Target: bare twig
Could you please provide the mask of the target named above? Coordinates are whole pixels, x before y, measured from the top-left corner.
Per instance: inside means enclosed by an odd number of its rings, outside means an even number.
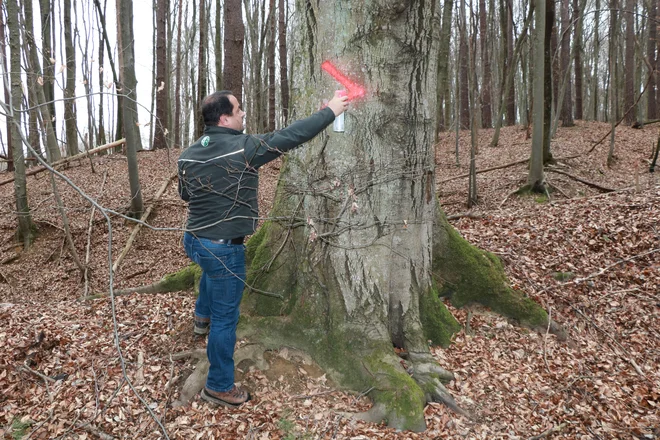
[[[551,318],[552,308],[553,307],[549,307],[548,312],[548,324],[544,338],[543,343],[543,352],[544,362],[548,373],[552,373],[547,359],[547,340],[552,320]]]

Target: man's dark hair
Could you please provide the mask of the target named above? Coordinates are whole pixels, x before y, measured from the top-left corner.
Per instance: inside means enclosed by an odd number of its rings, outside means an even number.
[[[225,115],[231,116],[233,113],[233,106],[229,99],[233,92],[226,90],[221,91],[217,91],[205,97],[202,102],[202,114],[205,125],[210,126],[217,126],[220,116]]]

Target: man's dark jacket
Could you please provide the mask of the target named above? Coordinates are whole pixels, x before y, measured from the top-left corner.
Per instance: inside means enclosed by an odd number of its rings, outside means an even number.
[[[259,215],[257,194],[258,184],[258,168],[280,156],[284,152],[292,149],[314,137],[334,120],[335,116],[331,109],[325,108],[307,118],[293,123],[284,129],[263,135],[248,135],[226,127],[206,126],[202,137],[182,152],[178,160],[179,194],[183,200],[188,201],[189,212],[187,230],[199,237],[211,239],[231,239],[252,234],[256,229]]]

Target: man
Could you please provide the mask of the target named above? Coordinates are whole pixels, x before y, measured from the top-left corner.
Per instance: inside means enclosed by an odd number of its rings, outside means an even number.
[[[188,221],[184,239],[186,254],[203,269],[196,303],[193,332],[198,335],[208,334],[207,351],[210,366],[205,387],[201,393],[202,399],[217,404],[233,407],[239,406],[250,398],[248,392],[234,385],[234,363],[233,358],[240,303],[244,286],[245,273],[244,236],[254,233],[258,222],[257,190],[258,186],[258,168],[286,152],[311,139],[324,129],[347,108],[349,99],[337,92],[324,109],[279,131],[260,135],[249,135],[242,133],[245,115],[236,98],[229,90],[211,93],[202,101],[202,112],[205,124],[204,135],[182,153],[178,161],[179,193],[182,199],[188,202]]]

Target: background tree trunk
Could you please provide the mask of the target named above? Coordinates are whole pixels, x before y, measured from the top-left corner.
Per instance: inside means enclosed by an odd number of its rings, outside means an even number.
[[[468,25],[466,15],[466,1],[461,1],[459,5],[460,16],[459,30],[459,55],[458,64],[460,81],[459,82],[459,95],[458,99],[460,103],[460,127],[467,130],[470,126],[470,118],[469,87],[469,82],[468,77],[469,73],[468,34]]]
[[[625,17],[625,42],[624,81],[624,111],[627,112],[625,122],[629,125],[637,119],[635,110],[627,111],[634,106],[635,98],[635,76],[636,72],[634,55],[635,51],[635,43],[634,20],[635,0],[627,0],[625,6],[624,19]]]
[[[23,144],[20,133],[20,104],[22,100],[21,67],[21,36],[19,30],[19,7],[16,0],[7,0],[7,25],[9,33],[10,59],[10,74],[11,88],[10,113],[7,120],[11,123],[11,138],[12,148],[11,152],[14,164],[14,191],[18,224],[18,238],[23,242],[26,249],[31,245],[36,228],[32,220],[28,200],[23,149]]]
[[[43,78],[39,62],[39,57],[32,27],[25,30],[22,36],[25,43],[26,57],[28,60],[28,85],[35,94],[41,117],[41,121],[43,129],[46,135],[47,161],[52,162],[61,159],[61,154],[55,133],[53,121],[55,114],[50,112],[51,107],[48,103],[48,99],[45,95],[46,91],[41,82],[44,86],[49,82]],[[24,6],[25,20],[26,24],[33,22],[33,14],[31,2],[26,2]]]
[[[574,20],[575,24],[574,37],[575,56],[574,61],[575,95],[575,118],[581,120],[584,118],[583,113],[583,36],[584,8],[587,2],[583,2],[583,7],[579,8],[579,0],[574,0],[573,4],[574,12]]]
[[[215,40],[214,44],[215,52],[215,61],[216,91],[220,91],[223,90],[223,80],[222,76],[223,62],[223,40],[222,17],[222,5],[220,0],[216,0],[215,29]]]
[[[41,31],[42,43],[41,52],[43,64],[43,76],[44,102],[48,103],[48,111],[53,116],[57,115],[54,103],[54,85],[56,64],[50,59],[56,59],[55,48],[52,40],[53,26],[52,24],[55,23],[55,15],[51,8],[51,0],[39,0],[41,15]],[[27,6],[27,2],[23,2],[24,7]],[[54,125],[52,130],[56,131]],[[29,8],[32,9],[32,4]]]
[[[649,0],[648,18],[649,28],[647,46],[647,57],[652,71],[648,73],[652,75],[647,91],[648,96],[647,113],[647,119],[652,120],[658,118],[657,87],[658,82],[657,67],[657,57],[656,53],[657,45],[657,26],[656,22],[657,18],[657,4],[656,0]]]
[[[507,67],[515,72],[514,47],[513,11],[513,5],[511,1],[506,1],[506,26],[505,31],[507,36],[505,42],[506,40]],[[507,89],[508,93],[505,99],[507,103],[506,110],[506,125],[511,126],[516,124],[516,99],[514,83],[514,75],[511,75],[509,80],[510,82]]]
[[[561,72],[561,81],[563,92],[561,111],[562,126],[566,127],[570,127],[574,126],[573,113],[572,82],[570,74],[571,62],[571,43],[570,39],[571,33],[570,0],[562,0],[561,5]]]
[[[144,210],[137,160],[137,151],[142,150],[141,139],[138,126],[137,99],[136,89],[137,83],[134,64],[133,5],[132,0],[117,0],[118,18],[118,23],[120,39],[119,51],[121,78],[121,92],[126,96],[123,100],[123,125],[125,130],[126,144],[126,153],[128,164],[129,180],[131,196],[130,205],[130,215],[139,218]]]
[[[7,117],[6,119],[6,129],[7,137],[6,135],[7,149],[7,172],[14,172],[12,134],[11,127],[12,123]],[[9,53],[7,51],[5,15],[0,14],[0,49],[3,55]],[[6,55],[0,57],[1,59],[2,72],[9,72]],[[4,98],[6,103],[10,102],[11,98],[10,94],[11,86],[9,87],[3,87],[4,91]],[[4,1],[0,0],[0,10]],[[11,83],[11,78],[9,80]]]
[[[66,67],[66,86],[64,92],[65,101],[64,104],[64,113],[67,153],[68,156],[73,156],[79,153],[77,130],[77,115],[75,102],[76,68],[77,70],[73,30],[73,24],[71,18],[71,0],[64,0],[63,4],[64,12],[64,32],[66,59],[65,63]],[[87,129],[91,132],[93,129],[91,125]],[[90,110],[89,115],[93,114]],[[89,148],[93,148],[90,144]]]
[[[546,10],[546,0],[535,0],[536,5],[535,10],[535,21],[533,55],[534,59],[533,98],[533,129],[531,158],[528,179],[528,185],[533,191],[540,192],[544,192],[543,154],[544,144],[544,116],[545,110],[544,99],[546,82],[548,81],[546,63],[546,53],[547,37],[549,33],[547,29]]]
[[[169,15],[169,0],[157,0],[158,4],[156,18],[157,22],[156,31],[156,50],[155,54],[156,58],[156,106],[155,133],[153,145],[153,149],[163,149],[168,147],[166,135],[167,123],[169,119],[169,111],[168,92],[169,88],[167,56],[167,18]]]
[[[446,0],[443,5],[442,20],[442,24],[440,32],[438,49],[437,74],[438,81],[436,93],[437,103],[437,133],[446,129],[450,121],[445,116],[445,109],[450,107],[446,93],[449,86],[449,58],[453,8],[453,0]],[[436,141],[439,139],[436,134]]]
[[[175,101],[174,134],[174,146],[180,149],[183,145],[181,137],[181,103],[182,99],[181,92],[182,68],[181,70],[182,61],[181,50],[183,5],[177,1],[176,5],[178,9],[176,58],[177,62],[176,64],[175,93],[174,97]],[[221,57],[221,53],[217,56]]]
[[[553,63],[553,59],[552,40],[555,35],[555,5],[553,1],[546,0],[544,46],[543,83],[543,100],[542,104],[543,108],[543,165],[552,162],[551,144],[552,130],[553,102],[553,72]],[[544,187],[537,187],[536,190],[542,190]],[[536,125],[536,118],[533,123]]]
[[[282,118],[281,126],[285,127],[288,123],[289,107],[289,99],[288,66],[287,43],[287,25],[285,5],[284,0],[279,0],[278,4],[279,20],[279,28],[278,32],[279,36],[279,48],[280,70],[280,86],[281,100]]]
[[[492,111],[491,86],[492,80],[491,76],[490,53],[488,49],[488,32],[486,6],[485,0],[479,0],[479,13],[480,35],[480,41],[481,57],[483,65],[481,100],[482,106],[481,108],[482,128],[492,128]]]
[[[275,74],[275,48],[276,26],[276,19],[275,0],[269,0],[269,11],[267,29],[268,40],[267,49],[267,65],[268,77],[267,75],[268,105],[267,130],[270,132],[275,130],[275,97],[276,93]]]
[[[231,90],[241,104],[243,97],[243,55],[245,30],[243,22],[242,9],[241,0],[225,0],[224,7],[224,47],[225,45],[223,80],[224,86],[227,90]]]
[[[202,137],[205,125],[201,111],[201,103],[208,93],[206,85],[208,73],[206,52],[208,43],[207,40],[207,12],[205,4],[205,0],[199,0],[199,47],[198,54],[197,105],[195,108],[195,138]]]

